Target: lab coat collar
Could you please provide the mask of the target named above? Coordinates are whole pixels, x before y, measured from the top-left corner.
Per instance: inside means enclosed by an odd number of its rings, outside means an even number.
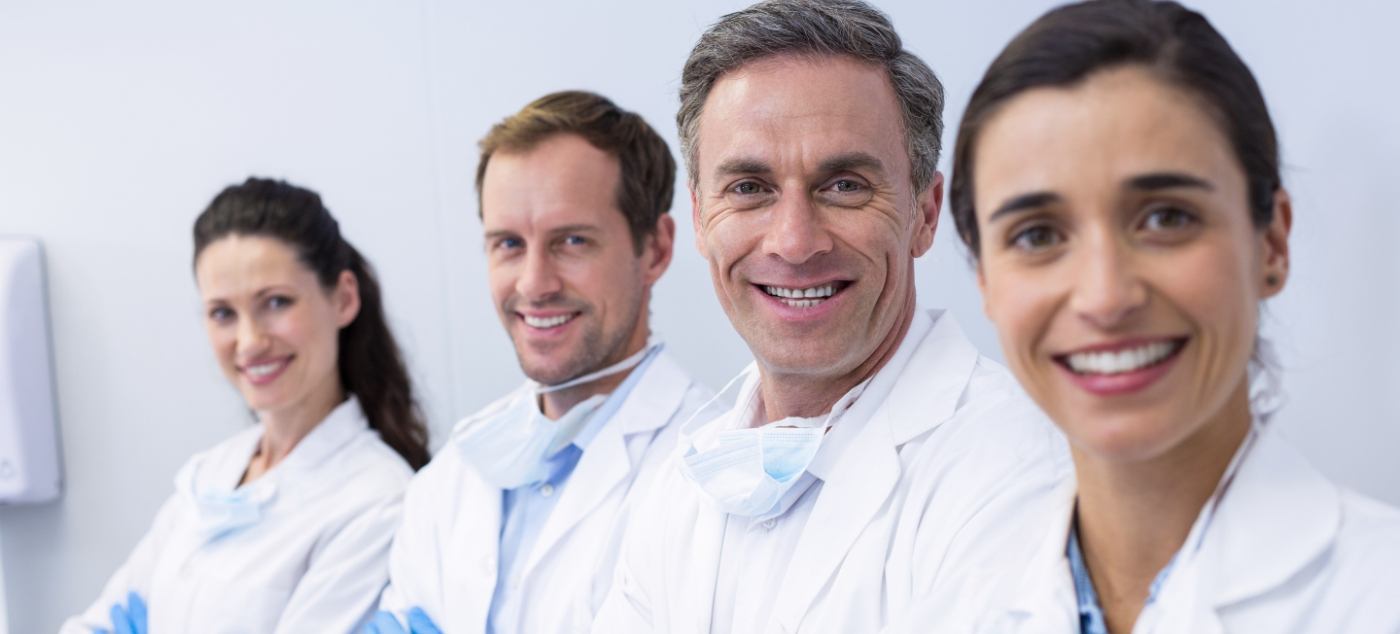
[[[680,407],[691,384],[691,379],[663,349],[638,371],[644,372],[613,417],[604,423],[591,440],[569,480],[572,486],[566,485],[556,508],[550,513],[526,561],[524,575],[528,577],[546,554],[574,527],[602,503],[615,488],[624,484],[630,473],[638,467],[629,453],[627,439],[632,435],[654,433],[671,419]]]
[[[915,345],[906,365],[891,372],[896,381],[885,398],[886,404],[881,412],[885,415],[892,434],[893,445],[897,446],[926,433],[951,418],[968,383],[980,354],[968,339],[953,315],[944,309],[917,312],[914,319],[928,321],[932,325],[922,337],[916,337],[916,326],[912,323],[903,345]],[[918,416],[899,415],[889,416],[893,412],[920,412]]]
[[[253,488],[255,493],[261,497],[271,497],[280,482],[315,468],[369,426],[356,398],[352,395],[335,408],[300,441],[285,458],[262,476],[245,486]],[[264,430],[262,423],[243,431],[218,451],[202,453],[193,458],[176,476],[176,490],[230,492],[237,488],[257,447]]]
[[[1338,488],[1313,468],[1301,454],[1268,426],[1259,426],[1257,442],[1244,460],[1223,498],[1205,535],[1197,561],[1197,582],[1216,608],[1223,608],[1260,595],[1282,584],[1329,551],[1340,530],[1342,500]]]
[[[1185,631],[1205,633],[1225,631],[1220,611],[1276,589],[1329,552],[1340,530],[1342,499],[1337,489],[1269,426],[1259,426],[1257,439],[1244,456],[1232,482],[1226,488],[1195,553],[1183,552],[1169,575],[1156,602],[1140,618],[1140,626],[1151,620],[1156,627],[1139,627],[1134,630],[1165,632]],[[1075,497],[1075,483],[1071,477],[1055,493],[1061,503],[1057,521],[1013,596],[1001,623],[991,631],[1041,632],[1046,631],[1077,631],[1077,604],[1065,552]]]

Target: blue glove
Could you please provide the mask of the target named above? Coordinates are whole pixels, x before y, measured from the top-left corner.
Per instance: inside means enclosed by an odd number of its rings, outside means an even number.
[[[364,629],[362,634],[443,634],[423,609],[414,606],[407,614],[408,629],[404,628],[393,614],[387,611],[377,611]]]
[[[110,613],[113,629],[107,630],[99,628],[94,630],[94,634],[148,634],[147,607],[140,595],[132,591],[128,594],[126,606],[119,603],[112,606]]]

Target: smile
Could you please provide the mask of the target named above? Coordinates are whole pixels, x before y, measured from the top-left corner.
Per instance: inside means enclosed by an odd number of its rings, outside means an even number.
[[[1093,375],[1110,376],[1140,371],[1163,363],[1175,356],[1185,345],[1187,339],[1160,340],[1116,349],[1106,349],[1078,352],[1055,356],[1057,360],[1077,375]]]
[[[537,316],[520,314],[521,318],[528,327],[539,329],[550,329],[557,328],[567,323],[577,317],[581,313],[567,313],[567,314],[544,316]]]
[[[813,308],[823,303],[842,290],[849,286],[851,282],[838,281],[807,288],[798,288],[764,285],[759,287],[768,295],[778,299],[783,303],[794,308]]]
[[[295,356],[289,356],[282,359],[261,362],[245,365],[241,369],[253,384],[258,385],[266,384],[276,379],[289,364]]]

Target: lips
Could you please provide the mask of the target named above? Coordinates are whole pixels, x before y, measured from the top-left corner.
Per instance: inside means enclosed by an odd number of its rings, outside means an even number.
[[[517,312],[516,314],[529,329],[537,331],[557,331],[581,315],[581,312],[576,312],[541,314],[529,314]]]
[[[851,282],[843,280],[835,280],[828,282],[805,286],[786,286],[763,284],[754,284],[758,289],[788,307],[800,309],[816,308],[850,286]]]
[[[262,359],[247,363],[238,368],[251,384],[258,386],[266,385],[276,380],[285,370],[295,357],[293,354],[277,359]]]
[[[1190,341],[1185,337],[1138,339],[1086,347],[1078,350],[1053,356],[1054,362],[1064,370],[1071,382],[1094,395],[1105,397],[1131,394],[1142,390],[1154,384],[1168,372]]]

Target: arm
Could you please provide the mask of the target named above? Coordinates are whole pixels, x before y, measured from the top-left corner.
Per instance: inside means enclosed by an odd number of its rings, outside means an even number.
[[[60,628],[60,634],[89,634],[95,630],[112,630],[114,626],[111,617],[113,606],[127,606],[128,594],[133,592],[145,597],[148,592],[151,575],[161,552],[160,545],[165,543],[174,521],[177,503],[176,497],[172,496],[163,503],[147,533],[143,536],[126,560],[113,574],[95,601],[82,612],[67,619]]]
[[[297,584],[279,621],[276,631],[282,633],[358,631],[368,620],[387,581],[390,543],[402,509],[401,499],[394,496],[352,516],[348,522],[332,535],[313,557],[306,572]]]

